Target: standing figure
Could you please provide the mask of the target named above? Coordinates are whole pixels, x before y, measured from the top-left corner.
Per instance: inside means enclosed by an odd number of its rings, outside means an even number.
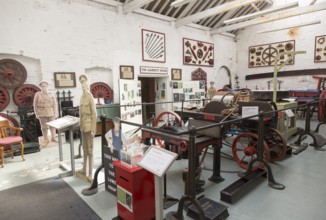
[[[210,82],[210,88],[208,88],[207,94],[207,98],[210,99],[214,98],[213,97],[216,93],[216,88],[214,86],[214,82]]]
[[[92,174],[93,152],[93,139],[95,135],[96,131],[96,109],[93,96],[90,91],[88,83],[88,79],[87,75],[82,74],[79,78],[82,88],[83,93],[80,102],[79,117],[80,115],[80,126],[82,142],[84,155],[83,165],[82,169],[77,172],[86,177],[86,171],[87,163],[88,161],[89,171],[87,177],[88,181],[92,182]]]
[[[54,120],[57,116],[57,106],[55,96],[48,92],[48,82],[44,81],[43,81],[38,84],[41,90],[41,91],[36,93],[34,97],[33,105],[36,118],[38,118],[40,122],[44,143],[40,146],[45,146],[49,143],[48,136],[48,127],[47,123]],[[51,141],[54,142],[58,142],[55,138],[55,128],[50,128],[51,134]]]
[[[119,152],[118,155],[119,158],[117,159],[120,159],[120,152],[123,148],[123,145],[129,144],[135,141],[139,140],[139,138],[137,134],[132,137],[128,139],[127,138],[123,132],[122,132],[120,124],[120,118],[116,117],[115,116],[112,120],[114,125],[114,127],[108,131],[105,135],[105,137],[108,143],[108,146],[111,150],[112,153],[114,148],[116,150]]]

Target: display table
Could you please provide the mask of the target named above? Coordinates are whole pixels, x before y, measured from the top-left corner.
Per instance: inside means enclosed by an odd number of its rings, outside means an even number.
[[[293,135],[297,133],[298,130],[296,126],[296,118],[294,117],[289,118],[289,122],[287,124],[286,119],[286,117],[285,112],[281,112],[278,117],[277,129],[285,138],[285,135],[288,137]],[[281,110],[287,108],[294,108],[298,106],[298,103],[295,101],[292,101],[288,102],[276,102],[277,110]],[[296,113],[296,109],[292,109],[292,110],[295,116]],[[286,132],[286,127],[288,124],[287,133],[287,135]]]
[[[51,128],[53,128],[57,129],[58,133],[59,149],[59,154],[60,164],[64,169],[68,169],[64,166],[63,160],[62,143],[61,133],[67,130],[69,130],[69,138],[71,162],[71,171],[66,172],[58,175],[61,177],[64,177],[71,176],[75,175],[75,168],[74,153],[74,149],[73,132],[78,126],[79,128],[79,118],[72,116],[64,116],[64,117],[57,119],[47,123]]]
[[[153,219],[155,218],[155,196],[154,178],[153,174],[141,167],[128,167],[122,164],[121,165],[121,161],[116,161],[112,163],[116,168],[117,201],[118,217],[114,219],[136,220]]]

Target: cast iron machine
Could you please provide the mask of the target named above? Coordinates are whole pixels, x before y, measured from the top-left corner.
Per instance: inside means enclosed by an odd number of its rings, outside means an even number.
[[[177,213],[173,213],[174,218],[183,219],[182,210],[186,204],[187,206],[189,215],[197,219],[202,219],[207,218],[206,214],[209,212],[213,213],[214,219],[223,219],[228,216],[227,207],[205,197],[202,197],[196,200],[196,175],[198,168],[198,156],[202,151],[205,148],[211,145],[214,146],[214,151],[213,174],[210,180],[216,182],[220,182],[224,180],[220,175],[220,149],[222,145],[221,138],[205,136],[196,134],[198,130],[193,126],[191,126],[190,130],[180,126],[181,124],[180,116],[174,113],[166,112],[158,117],[163,117],[168,116],[165,120],[166,123],[161,127],[142,127],[142,138],[148,143],[150,139],[160,140],[160,144],[176,146],[187,152],[188,158],[188,171],[186,181],[185,194],[180,200]],[[205,204],[210,204],[209,207],[204,207]],[[171,116],[175,117],[170,121]],[[177,118],[177,123],[174,119]]]

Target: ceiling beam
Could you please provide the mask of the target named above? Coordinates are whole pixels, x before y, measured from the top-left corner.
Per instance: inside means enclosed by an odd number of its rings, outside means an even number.
[[[292,3],[291,3],[280,6],[275,7],[258,12],[242,16],[227,20],[224,21],[224,24],[229,24],[238,22],[251,19],[257,17],[267,14],[268,14],[291,8],[296,7],[298,6],[298,2],[294,2]]]
[[[321,3],[308,6],[304,7],[300,7],[293,9],[276,13],[274,14],[264,16],[260,18],[258,18],[227,26],[211,30],[211,35],[226,32],[243,28],[251,26],[265,23],[269,22],[283,19],[301,15],[315,12],[319,11],[324,10],[326,9],[326,3],[324,2],[325,3]]]
[[[165,21],[171,22],[176,20],[175,18],[164,15],[162,15],[157,13],[142,9],[137,9],[132,12],[143,15],[154,18]]]
[[[179,7],[190,2],[195,1],[193,0],[176,0],[169,5],[172,7]]]
[[[258,31],[257,34],[259,34],[271,32],[283,30],[288,29],[299,27],[312,25],[316,24],[320,24],[322,22],[319,20],[314,20],[312,21],[306,21],[292,24],[280,26],[268,29]]]
[[[259,1],[261,0],[234,0],[236,1],[229,2],[215,7],[186,17],[179,19],[176,22],[176,27],[181,27],[179,26],[185,25],[194,21],[198,21],[198,20],[212,16],[218,14],[223,13],[230,10],[248,5]]]
[[[259,12],[261,10],[253,3],[252,2],[251,6],[255,11]]]
[[[94,2],[102,4],[116,7],[124,5],[123,4],[123,3],[112,0],[89,0],[87,1]]]
[[[154,0],[135,0],[131,2],[124,5],[123,8],[123,12],[126,14],[140,8],[145,5],[148,4]]]

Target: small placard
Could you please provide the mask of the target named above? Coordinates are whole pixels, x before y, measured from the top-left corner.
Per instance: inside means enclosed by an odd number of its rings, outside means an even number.
[[[162,177],[170,166],[172,165],[173,161],[177,158],[177,154],[159,147],[155,146],[151,146],[147,151],[146,153],[138,163],[138,165],[142,167],[155,175],[159,177]]]
[[[257,106],[243,106],[242,109],[242,116],[243,118],[248,117],[255,115],[258,115],[259,107]]]
[[[133,201],[132,193],[128,191],[119,185],[117,187],[117,199],[118,203],[125,207],[127,209],[131,212],[133,212]]]
[[[292,110],[291,109],[287,109],[286,111],[285,109],[285,114],[288,115],[286,116],[290,118],[295,116]]]

